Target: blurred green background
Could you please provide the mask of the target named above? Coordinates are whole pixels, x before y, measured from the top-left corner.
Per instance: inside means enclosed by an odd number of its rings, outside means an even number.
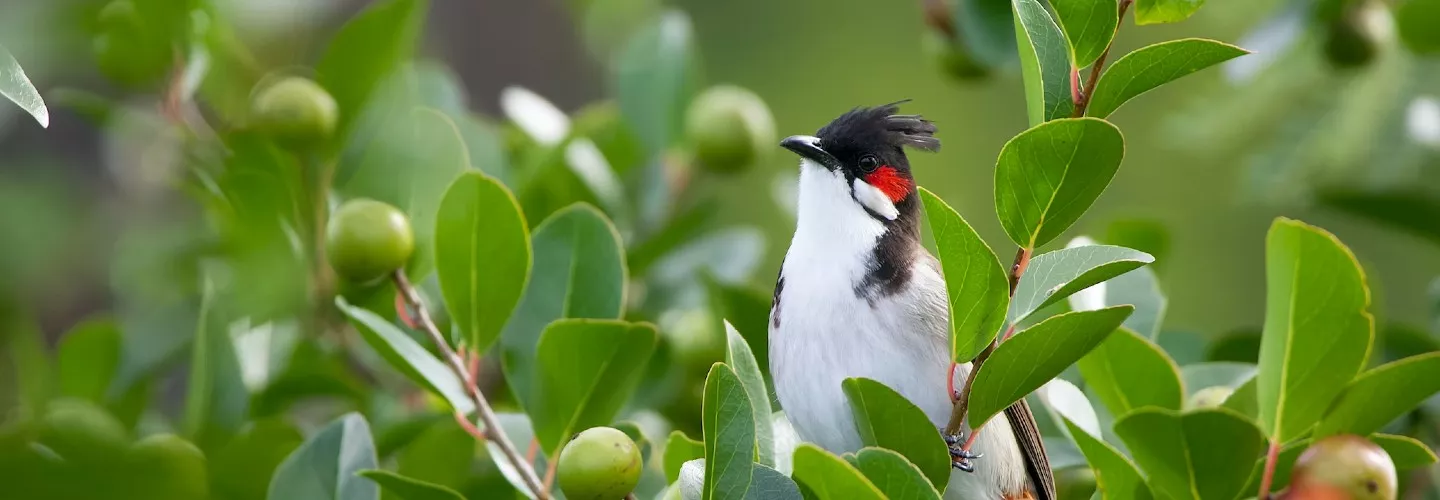
[[[1436,153],[1389,146],[1406,114],[1397,110],[1421,88],[1440,94],[1435,64],[1403,53],[1391,34],[1383,36],[1376,59],[1356,70],[1326,66],[1316,41],[1300,34],[1302,49],[1247,46],[1261,58],[1279,56],[1288,61],[1245,82],[1226,78],[1226,68],[1201,72],[1129,104],[1112,119],[1128,134],[1125,168],[1091,212],[1069,233],[1101,235],[1115,219],[1148,218],[1161,222],[1171,233],[1170,251],[1158,265],[1170,300],[1166,328],[1213,334],[1259,325],[1263,304],[1263,234],[1274,215],[1290,215],[1330,229],[1351,246],[1370,271],[1379,317],[1423,325],[1429,314],[1427,286],[1440,272],[1436,240],[1374,224],[1316,204],[1289,188],[1267,188],[1254,171],[1288,162],[1294,185],[1325,178],[1315,171],[1369,171],[1400,161],[1431,176],[1401,178],[1402,183],[1433,182]],[[809,133],[851,107],[913,98],[907,109],[937,121],[945,147],[936,155],[914,155],[918,181],[948,199],[994,245],[1005,240],[993,213],[992,162],[1004,141],[1025,128],[1019,71],[1001,69],[985,79],[960,81],[946,75],[928,49],[920,1],[808,0],[677,1],[692,17],[707,80],[745,85],[767,100],[781,135]],[[86,122],[73,109],[52,103],[55,125],[42,131],[14,108],[0,108],[0,230],[6,282],[40,306],[48,330],[59,329],[115,300],[105,284],[115,272],[106,258],[121,242],[113,229],[136,212],[132,199],[156,196],[144,170],[116,164],[113,135]],[[510,85],[526,86],[570,112],[607,92],[607,78],[587,40],[616,38],[605,18],[643,18],[658,2],[608,0],[614,6],[574,8],[562,1],[439,1],[433,2],[421,53],[450,66],[459,76],[472,109],[497,115],[497,90]],[[64,16],[68,1],[7,0],[0,18],[0,39],[24,65],[41,91],[101,84],[88,54],[88,39]],[[281,67],[313,59],[326,34],[361,3],[333,0],[218,1],[242,27],[236,31],[265,59]],[[767,287],[783,255],[794,222],[772,194],[794,173],[795,159],[779,150],[737,182],[723,184],[724,221],[759,226],[765,234],[765,257],[751,279]],[[1279,0],[1213,1],[1186,23],[1120,29],[1117,52],[1176,37],[1201,36],[1239,43],[1287,6]],[[1332,154],[1303,141],[1333,143],[1327,134],[1349,138],[1351,150]],[[1337,121],[1357,122],[1340,132],[1294,131],[1296,125],[1334,128]],[[1319,160],[1285,157],[1298,148],[1318,149]],[[1340,110],[1334,102],[1367,91]]]

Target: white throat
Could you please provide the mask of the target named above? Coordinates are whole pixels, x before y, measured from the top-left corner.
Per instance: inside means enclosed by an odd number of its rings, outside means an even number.
[[[796,228],[789,255],[796,256],[804,255],[808,259],[822,259],[832,262],[824,266],[829,270],[835,270],[832,258],[839,258],[855,265],[846,267],[856,272],[863,272],[863,263],[885,231],[884,224],[870,215],[851,195],[851,189],[841,172],[831,171],[808,159],[801,159]],[[801,262],[787,263],[787,267],[798,266],[810,267]]]

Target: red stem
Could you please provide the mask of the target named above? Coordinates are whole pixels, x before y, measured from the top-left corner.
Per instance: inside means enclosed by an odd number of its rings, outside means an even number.
[[[1270,498],[1269,492],[1271,488],[1277,460],[1280,449],[1278,442],[1272,440],[1267,452],[1265,466],[1261,480],[1260,490],[1257,497],[1258,500],[1266,500]]]
[[[1084,90],[1074,96],[1075,107],[1071,117],[1079,118],[1085,115],[1109,53],[1114,44],[1112,35],[1112,41],[1105,49],[1091,66],[1090,77],[1085,83]],[[1123,21],[1125,14],[1133,0],[1120,0],[1118,7],[1118,21],[1116,27],[1116,34]],[[1072,73],[1072,91],[1075,84],[1074,78],[1078,78],[1078,69]]]

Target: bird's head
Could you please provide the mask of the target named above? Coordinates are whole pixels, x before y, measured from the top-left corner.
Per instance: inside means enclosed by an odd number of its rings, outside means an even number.
[[[780,145],[801,156],[802,169],[813,169],[827,173],[825,182],[843,182],[853,201],[863,207],[871,216],[883,221],[894,221],[905,211],[901,208],[914,206],[915,185],[905,151],[907,147],[928,151],[938,151],[941,142],[934,136],[936,126],[918,115],[897,115],[901,102],[881,106],[856,108],[838,117],[823,127],[813,136],[798,135],[785,138]]]

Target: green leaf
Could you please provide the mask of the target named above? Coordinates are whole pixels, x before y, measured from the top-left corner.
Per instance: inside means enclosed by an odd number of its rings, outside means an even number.
[[[531,256],[526,223],[514,198],[506,188],[494,179],[473,171],[461,175],[446,191],[439,208],[435,236],[435,254],[437,273],[446,305],[454,323],[465,336],[470,348],[483,353],[493,344],[519,302],[531,269]]]
[[[1237,387],[1221,406],[1254,420],[1259,420],[1259,407],[1257,390],[1258,378],[1252,376]]]
[[[416,249],[406,267],[407,275],[417,279],[429,272],[441,251],[434,247],[442,241],[448,242],[457,237],[445,233],[448,227],[437,220],[445,198],[456,185],[475,181],[460,181],[461,176],[479,175],[470,168],[469,154],[459,128],[448,116],[433,108],[401,106],[402,110],[384,116],[377,135],[367,138],[349,155],[359,157],[342,165],[349,169],[341,174],[346,176],[337,183],[344,196],[352,198],[365,197],[392,204],[407,214],[414,232]],[[484,207],[496,209],[496,237],[508,236],[503,208],[498,204]],[[409,72],[398,75],[402,77],[413,76]]]
[[[1068,299],[1071,310],[1089,310],[1109,305],[1130,304],[1136,306],[1136,311],[1125,321],[1125,325],[1153,342],[1158,338],[1168,302],[1159,286],[1158,279],[1151,267],[1142,267],[1120,275],[1071,295]],[[1067,247],[1094,245],[1093,241],[1085,237],[1078,237],[1069,243]]]
[[[1369,439],[1382,448],[1390,456],[1398,471],[1406,471],[1429,466],[1437,462],[1437,457],[1434,451],[1414,437],[1384,434],[1372,434]]]
[[[1385,364],[1362,373],[1349,383],[1315,427],[1313,435],[1316,439],[1339,434],[1351,434],[1364,435],[1378,431],[1390,422],[1409,412],[1430,397],[1440,391],[1440,352],[1432,352]]]
[[[940,500],[940,494],[919,468],[897,452],[885,448],[865,447],[858,452],[855,459],[855,465],[864,475],[878,489],[890,500]],[[948,474],[940,484],[945,485],[949,478]]]
[[[746,491],[745,500],[802,500],[802,495],[795,481],[789,477],[773,469],[761,464],[753,464],[750,485]]]
[[[1417,54],[1433,55],[1440,52],[1440,32],[1433,28],[1440,22],[1440,0],[1408,0],[1399,4],[1395,12],[1399,37],[1411,51]]]
[[[372,469],[359,471],[357,474],[374,482],[388,492],[393,494],[402,500],[464,500],[463,496],[454,490],[446,487],[429,483],[383,470]]]
[[[711,367],[705,382],[703,398],[704,458],[705,467],[702,500],[743,498],[752,480],[752,467],[755,451],[755,429],[750,403],[743,384],[733,370],[723,363],[716,363]]]
[[[865,446],[877,446],[898,452],[922,471],[936,490],[944,491],[951,474],[951,462],[948,450],[936,427],[919,407],[892,389],[877,381],[865,378],[847,378],[842,383],[842,388],[849,401],[855,424]]]
[[[49,122],[49,113],[40,95],[14,57],[8,50],[0,45],[0,94],[9,99],[28,113],[44,128],[48,128]]]
[[[1071,116],[1074,109],[1074,102],[1071,95],[1072,73],[1071,51],[1064,34],[1043,5],[1037,0],[1013,0],[1016,39],[1018,44],[1026,98],[1029,123],[1032,127],[1048,121]]]
[[[1124,305],[1091,311],[1071,312],[1057,315],[1016,334],[1010,339],[1000,343],[976,376],[969,402],[969,420],[973,427],[978,427],[1003,410],[1058,375],[1105,340],[1133,310],[1132,306]]]
[[[995,194],[998,215],[1006,232],[1015,243],[1025,248],[1033,249],[1057,237],[1080,217],[1100,195],[1116,172],[1124,155],[1124,141],[1118,129],[1108,122],[1091,118],[1057,120],[1038,125],[1014,137],[1003,148],[996,165]]]
[[[1139,472],[1135,464],[1127,457],[1101,438],[1078,426],[1067,416],[1061,416],[1068,434],[1075,443],[1096,475],[1097,491],[1101,491],[1103,499],[1147,500],[1154,497],[1149,486]]]
[[[570,436],[591,427],[609,425],[635,389],[657,342],[657,334],[653,325],[612,320],[567,319],[554,322],[542,333],[537,349],[536,365],[538,370],[532,398],[534,405],[530,412],[537,438],[548,456],[554,457]]]
[[[292,453],[281,463],[271,481],[267,498],[271,500],[311,499],[346,500],[374,500],[380,498],[376,484],[356,475],[358,471],[377,468],[377,463],[368,423],[359,413],[348,413],[329,423]]]
[[[207,275],[203,288],[197,330],[193,340],[184,416],[185,435],[202,447],[226,440],[245,423],[250,395],[243,381],[240,364],[226,321],[218,317],[215,310],[213,286]]]
[[[1144,217],[1124,218],[1111,221],[1107,226],[1102,240],[1108,244],[1122,246],[1139,250],[1154,256],[1158,262],[1165,262],[1171,246],[1171,236],[1166,226],[1160,220]]]
[[[1163,42],[1138,49],[1118,59],[1100,78],[1086,112],[1087,116],[1105,118],[1132,98],[1187,75],[1220,63],[1250,53],[1245,49],[1213,40],[1192,38]]]
[[[725,361],[737,375],[745,390],[752,410],[757,447],[757,462],[769,466],[774,466],[775,462],[774,438],[771,423],[772,410],[769,396],[762,373],[762,369],[751,352],[746,340],[734,328],[729,322],[725,320],[724,327],[727,337],[727,346]]]
[[[1005,311],[1010,299],[1007,274],[993,251],[958,213],[936,195],[922,187],[919,191],[925,210],[926,224],[934,238],[942,270],[945,276],[951,319],[950,343],[952,362],[968,362],[988,346],[1004,326]]]
[[[1115,0],[1062,0],[1050,3],[1062,26],[1074,54],[1075,67],[1080,68],[1088,67],[1108,48],[1115,33],[1118,23],[1118,6]]]
[[[1225,387],[1236,389],[1253,379],[1256,372],[1256,366],[1248,363],[1230,362],[1208,362],[1184,366],[1179,370],[1186,389],[1186,396],[1192,395],[1202,389],[1213,387]]]
[[[676,430],[671,433],[666,444],[662,460],[666,479],[668,483],[673,483],[678,480],[681,466],[686,462],[696,459],[703,459],[705,455],[705,442],[692,439],[682,431]]]
[[[336,297],[336,306],[350,318],[352,324],[369,346],[373,349],[392,367],[415,383],[444,398],[454,410],[467,414],[475,409],[460,380],[448,367],[408,335],[373,312],[347,303],[342,297]]]
[[[797,447],[794,454],[794,471],[791,476],[800,486],[807,499],[822,500],[882,500],[888,497],[852,465],[844,460],[811,444],[806,443]]]
[[[1124,416],[1141,407],[1156,407],[1180,411],[1184,402],[1185,394],[1178,367],[1160,348],[1130,329],[1122,327],[1077,363],[1087,385],[1114,416]]]
[[[316,66],[317,80],[335,99],[340,111],[340,123],[337,129],[337,137],[343,137],[353,119],[359,116],[367,101],[383,80],[411,56],[418,40],[427,10],[427,0],[386,0],[372,4],[347,22],[333,37]]]
[[[536,228],[531,241],[534,263],[524,294],[501,333],[502,363],[507,383],[523,407],[531,409],[537,347],[543,331],[552,321],[565,318],[617,319],[622,315],[625,298],[626,271],[620,237],[612,224],[596,209],[590,205],[576,204],[555,213]]]
[[[1373,338],[1373,317],[1368,311],[1370,300],[1363,271],[1351,252],[1329,232],[1294,220],[1278,218],[1267,235],[1266,255],[1267,287],[1266,314],[1261,343],[1257,388],[1261,426],[1273,442],[1286,442],[1302,434],[1321,418],[1334,399],[1366,362]]]
[[[1138,25],[1169,23],[1179,22],[1189,17],[1201,7],[1205,0],[1136,0],[1135,20]]]
[[[1241,493],[1251,474],[1252,463],[1235,458],[1258,456],[1264,451],[1265,441],[1258,428],[1243,416],[1221,409],[1210,409],[1184,413],[1155,408],[1145,408],[1119,419],[1115,422],[1115,431],[1133,454],[1135,461],[1147,475],[1152,486],[1164,496],[1202,500],[1232,500]]]
[[[614,87],[620,109],[624,117],[652,155],[660,151],[678,138],[677,131],[682,130],[683,116],[695,85],[694,36],[690,18],[681,11],[671,10],[661,15],[631,38],[621,53],[615,65]]]
[[[1153,258],[1148,254],[1127,248],[1101,245],[1087,245],[1057,250],[1041,254],[1032,258],[1023,278],[1017,286],[1007,319],[1012,324],[1016,324],[1038,311],[1071,295],[1126,273],[1153,262]]]
[[[280,419],[264,419],[252,422],[231,440],[217,450],[207,454],[207,464],[210,474],[212,496],[228,500],[264,500],[272,475],[285,458],[303,443],[303,435],[292,425]]]
[[[122,342],[120,330],[112,318],[92,318],[77,324],[62,336],[56,351],[56,366],[60,395],[81,398],[97,403],[102,403],[120,362],[120,353]]]

